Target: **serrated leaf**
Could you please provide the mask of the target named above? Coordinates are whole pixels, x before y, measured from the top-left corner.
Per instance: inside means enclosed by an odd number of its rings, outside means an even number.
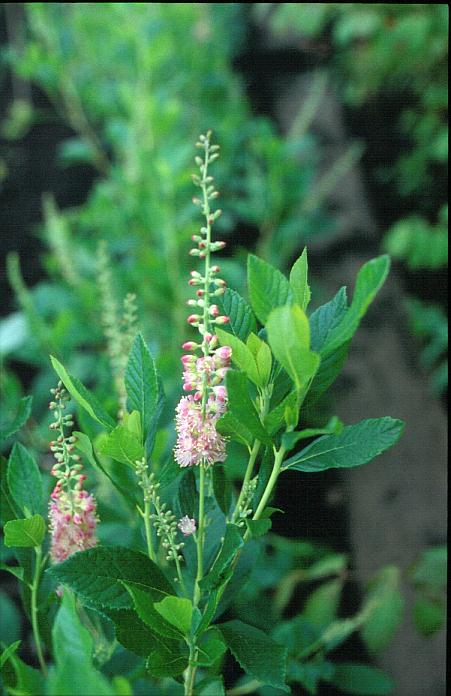
[[[400,590],[400,570],[394,566],[387,566],[379,571],[376,576],[371,582],[365,604],[371,610],[367,619],[361,630],[361,635],[367,647],[371,653],[378,653],[388,645],[402,620],[405,602]]]
[[[141,619],[135,611],[131,609],[119,609],[115,610],[109,609],[102,609],[102,612],[113,622],[117,641],[128,650],[146,659],[150,652],[158,646],[158,640],[155,635]]]
[[[167,622],[173,626],[183,635],[188,635],[191,629],[193,610],[192,602],[188,599],[175,596],[168,596],[153,605],[155,609]]]
[[[327,435],[319,438],[299,453],[284,462],[282,470],[295,470],[309,472],[317,472],[332,468],[349,468],[365,464],[394,445],[399,438],[404,428],[404,422],[388,417],[364,420],[357,424],[344,427],[340,435]]]
[[[152,632],[169,639],[174,640],[178,640],[181,636],[177,631],[155,607],[155,603],[169,595],[153,590],[151,595],[132,582],[123,583],[133,600],[134,608],[138,616]]]
[[[114,421],[105,410],[93,393],[88,390],[77,378],[70,375],[59,361],[55,357],[50,356],[51,363],[57,374],[64,385],[73,398],[92,418],[102,425],[109,431],[116,425]]]
[[[351,305],[337,326],[329,333],[327,341],[324,347],[330,353],[349,341],[357,329],[361,319],[365,314],[368,308],[385,281],[389,271],[390,261],[388,256],[382,255],[364,264],[359,271],[357,277]]]
[[[239,549],[243,546],[244,542],[239,529],[235,524],[227,524],[223,543],[220,552],[207,575],[200,581],[199,585],[203,591],[211,591],[222,584],[231,567],[231,565]]]
[[[247,272],[249,295],[252,307],[257,317],[262,324],[265,324],[271,311],[275,308],[286,304],[292,300],[292,293],[289,282],[281,272],[263,260],[253,255],[248,255],[248,261]]]
[[[354,663],[335,663],[333,674],[330,680],[337,688],[346,693],[358,696],[384,696],[393,692],[395,685],[391,678],[378,668],[369,665]]]
[[[304,312],[307,308],[311,297],[311,292],[308,283],[308,269],[307,250],[305,247],[301,255],[294,264],[290,272],[290,284],[293,294],[294,300]]]
[[[224,332],[231,333],[242,341],[245,341],[249,333],[257,331],[256,321],[251,308],[243,298],[234,289],[226,288],[224,295],[215,298],[221,314],[229,317],[230,322],[224,326]]]
[[[169,594],[174,594],[174,590],[160,569],[145,554],[122,547],[107,547],[98,545],[94,548],[78,552],[63,562],[50,568],[46,571],[59,582],[67,585],[88,602],[96,606],[114,609],[127,608],[133,608],[132,599],[121,581],[133,583],[146,592],[159,591]]]
[[[157,650],[153,650],[150,654],[147,660],[146,665],[147,670],[151,676],[158,678],[171,677],[175,677],[182,673],[186,668],[188,664],[188,656],[185,650],[185,655],[176,644],[171,649],[161,643]]]
[[[5,538],[4,542],[7,547],[36,547],[41,545],[44,539],[46,530],[46,525],[44,519],[37,514],[25,519],[9,520],[4,527]]]
[[[136,466],[136,462],[141,460],[144,456],[144,447],[134,434],[127,430],[124,425],[118,425],[100,441],[97,448],[100,453],[129,466],[134,470]]]
[[[217,625],[228,647],[244,671],[251,676],[264,684],[278,688],[286,692],[290,691],[285,683],[287,650],[281,646],[260,630],[237,620]]]
[[[15,443],[8,462],[7,479],[9,491],[15,503],[25,515],[38,513],[42,509],[43,491],[42,478],[38,467],[33,457],[24,446],[19,443]]]
[[[124,380],[128,397],[128,406],[130,410],[134,409],[139,412],[147,451],[149,450],[151,440],[161,411],[163,396],[158,374],[154,360],[141,334],[137,334],[131,349],[125,373]]]
[[[231,359],[233,364],[240,370],[245,373],[252,382],[258,386],[259,386],[261,381],[255,359],[251,351],[246,344],[236,337],[220,329],[216,329],[216,333],[222,346],[230,346],[232,353]]]
[[[242,373],[233,370],[229,370],[226,375],[226,380],[228,399],[228,411],[252,433],[253,437],[265,443],[269,443],[270,439],[266,432],[254,405],[249,395],[246,376]]]
[[[28,420],[31,414],[33,397],[31,396],[27,396],[20,399],[17,412],[12,422],[8,424],[0,430],[0,444],[2,443],[22,428]]]
[[[307,392],[308,386],[319,367],[320,359],[318,355],[310,351],[310,332],[308,318],[298,305],[286,305],[272,311],[268,318],[266,327],[270,346],[275,357],[291,378],[297,391],[303,395]]]

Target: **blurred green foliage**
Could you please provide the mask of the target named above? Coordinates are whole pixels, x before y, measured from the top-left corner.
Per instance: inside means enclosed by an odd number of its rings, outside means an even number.
[[[228,205],[221,219],[221,234],[226,238],[245,229],[270,260],[284,267],[309,236],[330,227],[321,211],[322,199],[302,210],[317,173],[312,141],[305,133],[283,140],[268,119],[252,115],[243,84],[232,70],[232,60],[244,37],[243,5],[222,3],[109,3],[105,4],[30,3],[26,5],[24,46],[11,41],[5,55],[15,75],[43,90],[53,107],[34,113],[34,122],[57,117],[74,132],[59,146],[59,163],[64,177],[64,167],[89,163],[96,175],[86,203],[61,212],[48,196],[45,200],[40,234],[49,250],[44,260],[47,279],[29,291],[22,280],[19,261],[14,255],[9,259],[9,278],[21,311],[2,322],[0,346],[2,356],[30,364],[38,371],[32,387],[36,408],[43,410],[51,380],[47,353],[56,354],[88,382],[96,381],[111,402],[110,375],[107,360],[100,371],[93,367],[92,354],[104,350],[105,342],[99,317],[102,313],[98,263],[95,256],[99,240],[107,240],[113,299],[120,305],[126,292],[137,292],[141,325],[159,359],[159,368],[174,388],[179,375],[173,349],[184,337],[184,304],[186,297],[181,280],[189,275],[189,236],[196,231],[189,173],[192,143],[199,132],[213,126],[224,155],[218,165],[218,186]],[[240,289],[245,278],[238,262],[244,253],[239,236],[229,256],[221,261],[224,277]],[[11,136],[24,133],[12,126],[13,108],[7,124]],[[6,373],[7,391],[16,391],[17,383]]]
[[[388,185],[395,186],[401,197],[410,197],[414,214],[399,219],[387,232],[383,244],[391,255],[406,264],[409,270],[426,269],[433,270],[447,266],[448,256],[448,208],[444,205],[437,210],[437,197],[431,194],[438,177],[444,177],[448,158],[448,8],[447,4],[345,3],[255,3],[256,16],[266,19],[275,35],[304,37],[307,41],[325,42],[332,49],[328,64],[335,77],[334,82],[342,97],[350,106],[375,105],[381,96],[401,104],[399,118],[393,125],[394,136],[406,142],[401,155],[392,166],[385,165],[374,172],[374,176]],[[410,327],[421,341],[427,341],[426,356],[437,352],[437,340],[440,344],[440,352],[447,352],[447,320],[442,310],[417,303],[409,304]],[[441,364],[432,375],[432,386],[435,392],[441,393],[447,390],[446,370]]]

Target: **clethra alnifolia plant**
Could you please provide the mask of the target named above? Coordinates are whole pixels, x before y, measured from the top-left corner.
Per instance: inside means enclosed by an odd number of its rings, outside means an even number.
[[[199,233],[192,236],[191,257],[197,266],[190,273],[186,343],[182,345],[181,396],[171,423],[165,422],[164,389],[155,360],[140,332],[132,339],[136,323],[134,307],[123,337],[115,322],[116,308],[108,299],[106,280],[102,285],[103,305],[111,308],[104,319],[118,402],[114,418],[98,398],[55,358],[50,358],[60,381],[51,394],[53,475],[57,480],[49,504],[49,540],[42,515],[43,493],[40,471],[23,445],[15,445],[9,461],[7,480],[11,515],[5,526],[5,546],[35,553],[15,575],[31,589],[31,613],[35,647],[41,669],[31,671],[41,694],[66,695],[69,681],[74,694],[146,693],[190,696],[260,694],[266,686],[289,694],[291,684],[300,683],[314,693],[318,680],[344,685],[343,668],[326,657],[356,629],[371,637],[368,627],[380,608],[380,594],[374,592],[356,616],[345,619],[327,618],[323,599],[314,613],[312,600],[303,614],[288,621],[281,614],[291,595],[283,578],[265,631],[241,614],[235,601],[269,552],[275,564],[278,535],[271,535],[272,517],[282,511],[273,506],[279,476],[290,476],[294,488],[300,475],[315,475],[332,468],[349,468],[366,464],[395,444],[403,429],[403,422],[386,416],[345,425],[335,416],[314,424],[309,420],[320,397],[331,387],[346,360],[352,336],[388,274],[390,260],[385,255],[367,262],[358,273],[351,302],[343,286],[330,301],[311,312],[306,249],[292,266],[289,277],[251,253],[247,265],[248,301],[224,282],[217,257],[226,244],[215,238],[215,226],[222,212],[215,205],[218,196],[211,170],[220,153],[210,131],[197,140],[196,172],[191,178],[199,193],[193,200],[202,217]],[[318,579],[337,572],[340,584],[345,575],[342,556],[313,554],[310,567],[291,567],[296,577]],[[112,544],[102,514],[111,517],[112,506],[123,511],[122,532],[116,531]],[[225,666],[230,652],[244,672],[233,685]],[[7,656],[20,680],[24,665],[12,646]],[[44,568],[53,601],[38,602]],[[125,655],[131,668],[114,676],[115,655]],[[70,656],[76,643],[79,662],[74,676]],[[65,412],[70,397],[79,410],[74,416]],[[87,491],[86,467],[97,493]],[[393,585],[393,569],[383,579]],[[73,431],[76,418],[82,430]],[[305,679],[315,671],[313,683]]]

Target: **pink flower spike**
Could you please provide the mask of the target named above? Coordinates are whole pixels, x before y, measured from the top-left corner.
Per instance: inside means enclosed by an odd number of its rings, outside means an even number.
[[[185,516],[181,518],[177,526],[185,537],[192,535],[196,532],[196,523],[194,519],[190,519],[186,514]]]

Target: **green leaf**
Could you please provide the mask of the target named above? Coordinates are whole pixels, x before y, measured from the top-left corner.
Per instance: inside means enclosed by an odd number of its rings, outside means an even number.
[[[105,410],[92,392],[91,392],[76,378],[70,375],[59,361],[54,357],[50,356],[52,365],[60,379],[75,401],[95,420],[102,425],[109,431],[116,425],[114,421]]]
[[[252,538],[257,538],[262,536],[268,532],[272,525],[272,521],[268,518],[266,519],[261,519],[257,520],[247,519],[245,520],[247,529],[248,529]]]
[[[204,679],[196,685],[196,696],[225,696],[226,692],[225,691],[223,677],[219,676],[213,677],[208,677]]]
[[[170,648],[160,643],[157,649],[152,651],[147,659],[146,666],[147,670],[151,676],[158,678],[171,677],[175,677],[182,673],[186,668],[188,664],[188,656],[185,650],[183,653],[176,644]]]
[[[277,432],[286,421],[286,412],[296,408],[297,402],[297,395],[294,391],[289,394],[273,409],[266,415],[264,422],[266,429],[271,436],[277,433]]]
[[[7,479],[10,493],[14,501],[25,515],[33,514],[37,513],[41,510],[43,497],[43,488],[41,475],[35,460],[25,447],[19,443],[15,443],[8,462]]]
[[[234,524],[227,524],[223,542],[218,556],[208,574],[200,581],[199,585],[203,591],[210,591],[221,585],[229,572],[233,561],[238,551],[244,544],[242,536],[238,527]]]
[[[251,333],[248,337],[246,344],[253,356],[257,368],[258,380],[257,386],[265,387],[268,383],[270,378],[272,365],[272,358],[271,351],[267,343],[266,343],[253,333]]]
[[[308,283],[308,270],[307,249],[304,248],[303,252],[292,268],[290,274],[290,285],[294,296],[294,300],[301,308],[304,312],[306,310],[311,298],[311,292]]]
[[[304,606],[303,615],[314,625],[320,628],[329,624],[335,619],[339,606],[343,584],[341,579],[337,579],[322,584],[310,594]]]
[[[191,469],[184,473],[180,481],[177,493],[177,505],[180,518],[186,515],[191,518],[195,518],[198,511],[198,496],[195,476],[193,470]],[[213,472],[216,468],[214,466]]]
[[[380,570],[369,586],[369,591],[364,606],[368,607],[369,615],[361,630],[361,635],[367,647],[371,653],[378,653],[388,645],[402,620],[405,602],[400,590],[400,570],[394,566],[388,566]]]
[[[21,642],[22,641],[18,640],[12,643],[3,650],[0,656],[0,670],[6,662],[17,650],[20,645]]]
[[[225,293],[221,296],[217,297],[216,300],[222,315],[228,316],[230,320],[228,324],[224,325],[224,332],[231,333],[242,341],[245,341],[250,332],[256,333],[257,329],[255,318],[251,308],[243,298],[234,289],[226,288]]]
[[[87,694],[95,694],[99,696],[113,696],[115,691],[102,674],[94,668],[92,661],[94,642],[90,633],[82,624],[76,610],[75,599],[72,593],[65,591],[63,595],[61,606],[57,613],[52,632],[53,644],[56,667],[49,675],[49,696],[83,696]]]
[[[249,294],[251,304],[257,317],[262,324],[265,324],[271,311],[275,308],[284,305],[292,300],[292,293],[289,282],[281,272],[263,260],[253,255],[249,255],[247,271]]]
[[[230,510],[232,499],[232,486],[225,474],[224,467],[216,465],[212,470],[213,480],[213,488],[215,497],[218,504],[223,513],[227,516]]]
[[[192,602],[188,599],[174,596],[168,596],[153,605],[155,609],[167,622],[173,626],[185,636],[190,633],[192,620],[193,608]]]
[[[286,649],[281,646],[260,630],[237,620],[218,625],[228,647],[244,671],[252,677],[267,685],[289,692],[289,687],[285,685],[286,663]]]
[[[9,566],[6,564],[2,562],[0,562],[0,570],[7,572],[8,572],[14,576],[21,581],[24,581],[24,568],[23,568],[19,566]]]
[[[158,646],[159,642],[155,635],[141,619],[136,612],[130,609],[119,609],[115,610],[109,609],[102,609],[102,612],[113,622],[117,641],[128,650],[146,659],[150,652]]]
[[[298,392],[305,394],[312,379],[319,367],[320,359],[318,355],[310,351],[310,332],[308,319],[302,309],[297,305],[286,305],[272,311],[268,318],[266,327],[268,335],[268,340],[274,355],[280,364],[286,371],[292,380]]]
[[[254,437],[249,429],[236,417],[228,411],[220,417],[216,424],[216,428],[218,432],[248,447],[251,447],[254,441]]]
[[[259,386],[261,382],[256,362],[252,353],[248,346],[236,337],[220,329],[216,329],[216,333],[222,346],[223,345],[230,346],[232,350],[232,362],[237,368],[245,373],[253,383]]]
[[[310,428],[304,429],[298,432],[290,432],[282,434],[282,443],[287,451],[291,450],[299,440],[314,437],[318,435],[328,434],[332,434],[336,435],[340,434],[343,429],[343,423],[336,416],[332,417],[324,428]]]
[[[422,552],[420,557],[413,568],[411,575],[413,582],[417,588],[429,589],[435,593],[447,587],[447,546],[438,546],[426,549]]]
[[[391,693],[395,686],[394,682],[380,669],[365,664],[349,663],[335,663],[335,667],[333,675],[330,681],[339,689],[349,694],[354,694],[357,696],[384,696]]]
[[[127,430],[124,425],[118,425],[117,427],[100,440],[97,446],[97,450],[102,454],[110,457],[119,462],[128,465],[134,470],[136,466],[136,462],[141,460],[144,456],[144,447],[134,434]]]
[[[284,463],[282,470],[288,469],[309,472],[317,472],[332,468],[348,468],[363,465],[393,446],[400,436],[404,427],[403,422],[389,417],[364,420],[357,424],[344,427],[340,435],[327,435],[319,438],[300,452]]]
[[[7,547],[36,547],[41,545],[44,539],[46,530],[46,525],[44,520],[40,515],[36,514],[31,517],[24,519],[11,520],[6,523],[4,529],[5,537],[4,542]]]
[[[124,379],[128,397],[128,405],[130,409],[135,409],[140,413],[142,426],[146,443],[152,435],[161,411],[163,397],[155,362],[141,334],[138,334],[133,343],[125,373]]]
[[[16,683],[14,687],[8,685],[8,693],[12,696],[37,696],[46,693],[44,678],[40,670],[31,667],[24,662],[13,652],[9,658],[14,670],[16,678]]]
[[[425,597],[416,600],[413,607],[413,617],[415,625],[420,634],[425,637],[429,637],[435,633],[441,628],[445,621],[446,615],[445,607],[443,601],[438,598],[430,599]]]
[[[7,440],[10,437],[21,429],[29,419],[31,414],[33,397],[31,396],[27,396],[20,399],[18,409],[15,417],[13,421],[0,430],[0,444]]]
[[[249,394],[246,376],[242,373],[232,370],[228,370],[226,377],[226,381],[228,397],[228,410],[244,427],[250,431],[255,438],[265,443],[269,443],[270,439],[263,426],[259,416]]]
[[[151,594],[141,589],[132,582],[123,583],[133,600],[135,610],[139,617],[154,634],[173,640],[178,640],[181,636],[171,623],[156,610],[154,603],[169,596],[164,593],[153,590]]]
[[[53,566],[46,571],[59,582],[70,587],[86,601],[100,607],[105,607],[115,609],[133,607],[132,599],[121,581],[129,582],[139,586],[142,590],[150,592],[155,590],[170,594],[174,594],[173,588],[156,564],[151,561],[145,554],[122,547],[107,547],[98,545],[94,548],[78,552],[63,562]]]
[[[359,324],[361,319],[365,314],[369,306],[384,283],[389,271],[390,261],[388,255],[383,255],[371,260],[362,266],[357,276],[355,288],[351,305],[349,309],[335,328],[329,333],[325,347],[329,353],[337,349],[352,338]]]
[[[322,353],[322,349],[327,345],[330,336],[334,330],[342,321],[348,310],[346,287],[342,287],[331,301],[321,306],[313,312],[309,319],[311,338],[311,348],[316,352]]]

